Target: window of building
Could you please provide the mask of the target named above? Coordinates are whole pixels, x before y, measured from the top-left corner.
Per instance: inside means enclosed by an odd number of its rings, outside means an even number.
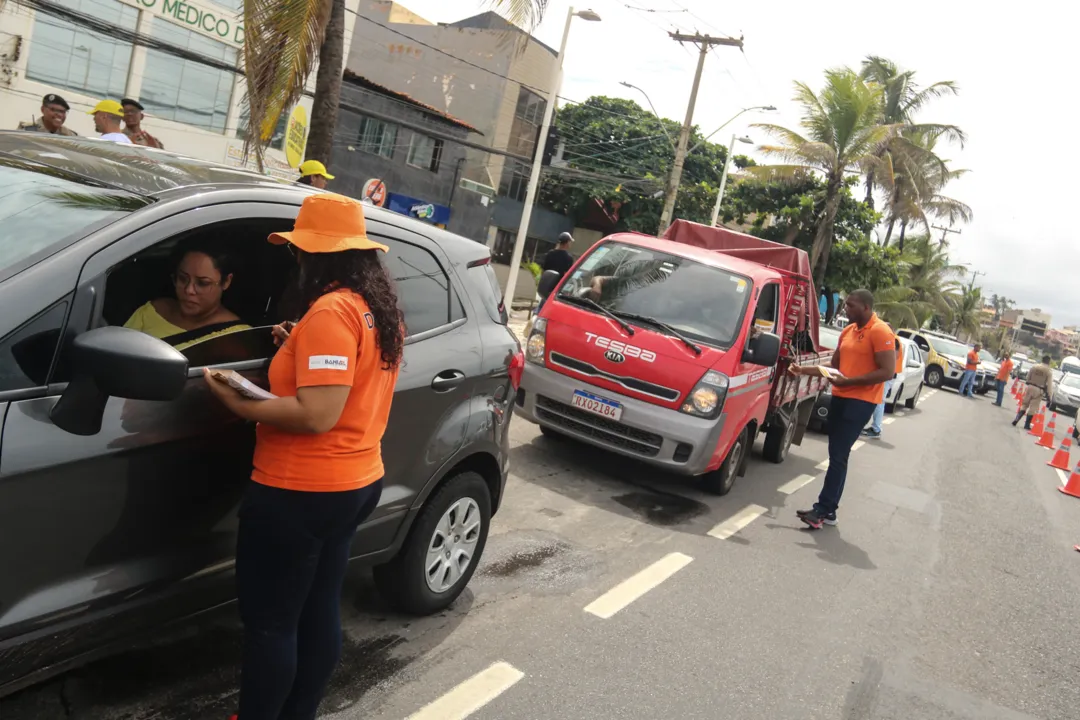
[[[125,92],[133,44],[106,36],[41,12],[36,12],[26,74],[29,79],[36,80],[56,90],[69,89],[95,97],[122,97]],[[116,27],[134,31],[138,20],[138,9],[114,0],[53,0],[60,6],[103,20]]]
[[[524,201],[527,193],[529,178],[529,167],[523,163],[509,159],[504,166],[499,188],[499,194],[518,201]]]
[[[398,130],[397,126],[364,115],[360,122],[358,138],[358,145],[360,150],[392,159],[397,138]]]
[[[516,117],[538,126],[541,123],[545,108],[545,102],[540,96],[525,89],[522,89],[519,94],[517,106],[515,113]]]
[[[282,112],[279,117],[277,125],[273,132],[268,146],[274,149],[283,150],[287,123],[291,112],[291,108]],[[246,135],[249,116],[249,110],[246,103],[243,104],[238,123],[236,138],[243,139]]]
[[[218,132],[224,131],[230,105],[236,74],[191,60],[178,58],[155,49],[148,49],[140,99],[150,115]],[[236,49],[159,18],[154,17],[151,26],[151,36],[233,66],[238,62]]]
[[[433,138],[420,134],[413,133],[406,164],[438,173],[443,147],[443,140]]]

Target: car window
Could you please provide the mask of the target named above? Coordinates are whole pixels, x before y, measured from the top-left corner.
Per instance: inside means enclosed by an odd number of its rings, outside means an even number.
[[[186,347],[181,351],[189,361],[189,367],[194,368],[272,358],[276,350],[272,334],[272,326],[264,326],[219,335]]]
[[[0,343],[0,391],[17,390],[47,385],[49,373],[61,334],[69,302],[65,299],[57,303],[4,338]]]
[[[763,287],[760,293],[754,316],[754,325],[766,332],[774,332],[776,327],[776,320],[779,286],[775,284],[768,284]]]
[[[501,324],[507,324],[508,320],[506,309],[502,299],[502,292],[490,261],[468,267],[468,278],[492,321]]]
[[[391,276],[395,282],[400,306],[405,317],[407,336],[416,335],[448,324],[464,316],[464,311],[447,275],[434,255],[421,247],[385,236],[378,236],[378,241],[387,245],[389,250],[383,259]]]

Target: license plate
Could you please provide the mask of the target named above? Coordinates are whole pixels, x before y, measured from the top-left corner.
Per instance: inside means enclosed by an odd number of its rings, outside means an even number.
[[[621,419],[622,408],[619,403],[602,398],[583,391],[574,391],[571,403],[572,406],[603,417],[617,421]]]

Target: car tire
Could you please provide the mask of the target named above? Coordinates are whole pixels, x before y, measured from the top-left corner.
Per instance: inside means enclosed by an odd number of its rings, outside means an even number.
[[[926,384],[932,388],[936,389],[942,387],[944,380],[944,374],[940,367],[932,366],[926,370]]]
[[[911,409],[915,409],[923,386],[921,382],[912,397],[907,399],[905,403],[906,408]]]
[[[702,476],[700,480],[702,488],[709,493],[720,496],[728,494],[732,488],[739,473],[747,452],[748,438],[748,432],[745,427],[739,434],[719,468]]]
[[[771,424],[766,433],[763,445],[762,455],[765,460],[777,464],[783,463],[788,453],[794,435],[797,412],[796,407],[791,417],[785,420],[779,417],[776,423]]]
[[[887,405],[886,403],[885,412],[890,414],[895,413],[898,405],[899,398],[903,392],[903,386],[900,386],[897,391],[893,395],[892,399]]]
[[[489,487],[477,472],[463,472],[450,479],[431,496],[416,518],[400,551],[390,562],[374,568],[374,578],[379,592],[398,610],[417,615],[429,615],[447,608],[466,587],[479,562],[485,546],[491,520],[491,501]],[[468,550],[469,556],[464,569],[460,565],[461,557],[454,558],[436,568],[437,577],[429,576],[431,550],[438,548],[439,536],[444,534],[444,518],[448,521],[451,529],[463,530],[445,552],[454,553]],[[473,519],[480,521],[471,541],[467,532]],[[451,581],[447,587],[439,587]]]

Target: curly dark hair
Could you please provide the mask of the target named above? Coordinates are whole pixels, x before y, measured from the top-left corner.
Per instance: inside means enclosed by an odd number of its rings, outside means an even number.
[[[307,309],[321,296],[333,290],[349,289],[363,297],[373,316],[381,358],[386,369],[398,367],[402,360],[404,341],[404,316],[398,305],[396,290],[390,277],[374,250],[347,250],[333,253],[300,253],[300,270],[297,281],[300,307]]]

